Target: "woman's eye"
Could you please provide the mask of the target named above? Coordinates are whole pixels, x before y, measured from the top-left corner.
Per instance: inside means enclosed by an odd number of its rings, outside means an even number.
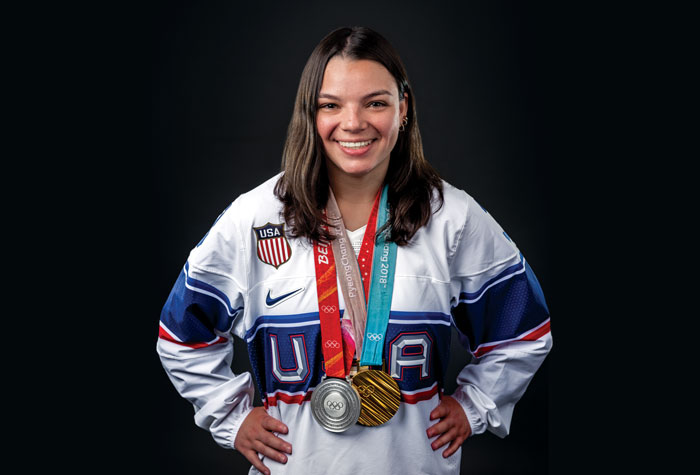
[[[324,103],[326,104],[321,104],[319,105],[319,109],[332,109],[336,107],[336,105],[332,103]]]

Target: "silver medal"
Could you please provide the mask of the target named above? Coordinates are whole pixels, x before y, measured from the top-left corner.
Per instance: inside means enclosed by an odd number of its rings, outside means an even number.
[[[359,418],[361,410],[361,403],[359,395],[352,385],[343,379],[337,378],[326,378],[313,390],[311,401],[312,414],[319,424],[330,432],[342,432],[346,430],[357,422]]]

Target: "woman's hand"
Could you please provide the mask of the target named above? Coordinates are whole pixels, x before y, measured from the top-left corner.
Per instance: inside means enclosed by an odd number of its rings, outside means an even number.
[[[263,406],[254,408],[243,421],[234,442],[234,446],[253,466],[266,475],[270,475],[270,470],[263,464],[258,455],[259,454],[284,464],[287,460],[287,456],[283,453],[292,454],[292,445],[274,435],[273,432],[288,434],[288,427],[280,421],[268,415]]]
[[[430,414],[430,420],[440,419],[440,421],[427,429],[426,433],[429,438],[439,435],[441,436],[431,443],[432,450],[436,450],[442,447],[449,442],[450,444],[443,453],[443,457],[447,458],[456,452],[464,441],[468,438],[471,433],[471,428],[466,415],[462,407],[455,399],[450,396],[443,396],[439,405]]]

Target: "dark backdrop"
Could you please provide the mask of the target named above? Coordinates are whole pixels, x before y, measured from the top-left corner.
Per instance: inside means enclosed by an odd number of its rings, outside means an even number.
[[[575,318],[586,314],[570,280],[572,256],[581,252],[570,236],[584,232],[577,228],[583,199],[577,188],[585,181],[585,156],[579,141],[569,139],[587,99],[588,70],[577,67],[588,40],[570,34],[582,25],[578,9],[526,2],[262,2],[244,5],[224,4],[214,7],[178,1],[150,7],[139,17],[149,35],[140,46],[148,66],[139,80],[150,81],[150,125],[145,118],[146,149],[133,152],[150,164],[136,180],[147,190],[137,198],[139,212],[133,216],[137,246],[144,259],[138,271],[150,276],[140,289],[138,357],[140,391],[137,400],[146,422],[147,463],[161,473],[247,473],[248,462],[236,452],[219,448],[208,433],[194,426],[192,406],[177,395],[160,366],[155,350],[159,312],[190,250],[229,202],[277,172],[300,73],[311,50],[326,33],[342,25],[364,25],[378,30],[400,51],[415,93],[426,156],[446,180],[471,194],[495,217],[522,250],[540,280],[551,311],[555,347],[516,408],[510,435],[502,440],[488,433],[470,439],[463,445],[463,474],[524,474],[567,473],[568,453],[581,454],[571,437],[588,424],[586,408],[573,402],[585,398],[569,368],[579,357],[573,345]],[[234,372],[250,369],[244,345],[237,340]],[[465,358],[455,354],[447,390],[454,390],[453,378]]]

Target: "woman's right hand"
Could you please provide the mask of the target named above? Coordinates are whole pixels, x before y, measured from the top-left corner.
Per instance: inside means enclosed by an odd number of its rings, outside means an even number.
[[[282,463],[286,463],[288,457],[283,453],[292,454],[292,445],[274,435],[273,432],[288,434],[288,427],[280,421],[268,415],[264,407],[258,407],[254,408],[243,421],[234,442],[234,447],[256,468],[264,474],[269,475],[270,471],[261,461],[258,454]]]

